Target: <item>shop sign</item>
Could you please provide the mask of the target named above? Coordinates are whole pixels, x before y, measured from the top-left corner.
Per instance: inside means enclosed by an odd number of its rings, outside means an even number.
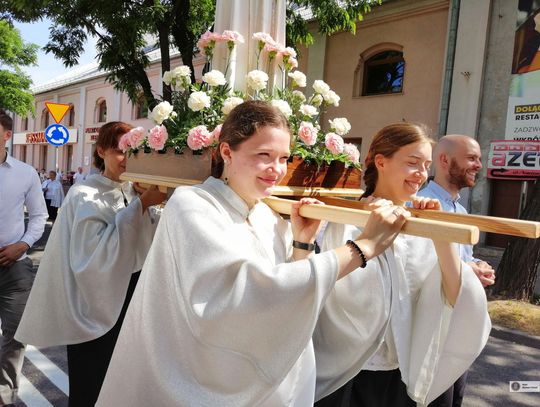
[[[540,176],[540,141],[523,141],[497,140],[491,142],[488,159],[487,172],[487,177],[495,179],[529,180],[533,180]]]

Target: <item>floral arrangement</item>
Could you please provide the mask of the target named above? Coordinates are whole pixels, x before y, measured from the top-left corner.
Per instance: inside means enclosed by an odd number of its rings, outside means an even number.
[[[237,45],[246,42],[240,33],[226,30],[222,34],[207,32],[200,38],[197,45],[206,58],[207,62],[211,63],[215,48],[220,43],[226,44],[228,52],[225,74],[215,69],[204,73],[201,83],[191,84],[191,70],[185,65],[164,73],[162,81],[172,87],[172,104],[164,100],[154,108],[150,115],[156,125],[146,133],[142,127],[135,128],[121,138],[119,147],[125,151],[132,151],[143,147],[161,151],[171,146],[178,154],[188,148],[196,154],[217,145],[222,124],[230,110],[245,100],[254,99],[266,101],[276,107],[288,118],[293,134],[291,154],[318,165],[338,160],[349,166],[360,167],[359,160],[360,153],[355,145],[345,143],[343,138],[352,128],[346,117],[329,120],[330,131],[324,132],[318,122],[329,106],[339,106],[340,97],[322,80],[314,81],[312,94],[308,96],[300,90],[306,87],[306,76],[296,69],[298,65],[294,49],[279,44],[266,33],[255,33],[252,40],[257,41],[257,69],[251,71],[246,75],[247,93],[232,91],[226,79],[231,53]],[[258,68],[263,63],[267,66],[275,66],[282,72],[282,84],[270,86],[268,73]]]

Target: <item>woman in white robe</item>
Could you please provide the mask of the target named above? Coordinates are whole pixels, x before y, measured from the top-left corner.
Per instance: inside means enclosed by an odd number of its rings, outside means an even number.
[[[163,201],[165,196],[154,187],[138,194],[130,182],[121,182],[119,177],[125,170],[126,155],[118,148],[118,139],[132,128],[129,124],[118,122],[110,122],[101,127],[96,144],[95,165],[102,170],[102,174],[92,175],[84,182],[71,187],[58,218],[50,234],[16,337],[22,343],[45,347],[67,344],[70,388],[69,401],[71,406],[93,406],[97,398],[114,346],[125,311],[152,240],[157,220],[156,214],[148,208]]]
[[[217,173],[200,185],[178,188],[167,204],[123,325],[97,406],[218,406],[222,407],[259,406],[309,406],[313,404],[315,388],[315,360],[311,338],[320,311],[336,280],[362,264],[361,256],[351,244],[317,255],[311,253],[319,222],[298,216],[298,208],[315,200],[305,199],[293,205],[292,226],[261,201],[284,176],[290,151],[290,134],[286,118],[275,108],[262,101],[250,101],[237,106],[228,116],[221,130]],[[371,216],[362,235],[353,237],[367,261],[386,248],[404,223],[406,214],[392,214],[393,208],[382,208]]]
[[[472,363],[484,347],[491,327],[487,309],[485,293],[479,280],[466,263],[459,262],[457,275],[448,264],[450,259],[459,260],[454,245],[423,238],[400,235],[388,249],[375,260],[370,262],[362,273],[352,273],[337,283],[327,299],[314,334],[314,342],[317,358],[317,399],[317,407],[336,406],[410,406],[427,404],[448,388]],[[402,205],[412,200],[416,208],[440,209],[438,201],[425,198],[417,200],[415,194],[426,179],[431,159],[431,141],[422,126],[406,123],[385,126],[374,138],[365,162],[364,179],[367,199],[374,207],[392,204]],[[337,247],[352,236],[356,236],[362,230],[354,226],[330,224],[325,231],[323,250]]]

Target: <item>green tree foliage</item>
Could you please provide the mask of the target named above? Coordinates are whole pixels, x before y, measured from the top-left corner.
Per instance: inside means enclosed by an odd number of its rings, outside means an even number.
[[[108,72],[108,79],[116,89],[127,93],[132,102],[138,101],[141,92],[145,97],[148,105],[151,109],[157,102],[145,69],[149,66],[148,51],[154,48],[160,52],[162,72],[170,70],[170,53],[171,45],[180,51],[182,62],[193,70],[193,60],[197,39],[208,29],[213,26],[216,0],[70,0],[0,0],[0,9],[6,17],[28,22],[38,20],[44,16],[52,21],[49,41],[45,48],[47,52],[51,52],[68,67],[77,63],[89,35],[97,38],[97,58],[101,69]],[[380,3],[381,0],[290,0],[287,4],[287,40],[289,44],[310,44],[313,40],[305,20],[300,13],[303,7],[310,7],[321,32],[329,35],[343,29],[355,33],[357,21],[371,9],[371,5]],[[170,88],[164,84],[162,99],[170,101]]]
[[[26,116],[30,113],[34,114],[34,99],[29,89],[32,83],[31,79],[21,70],[21,66],[35,65],[37,58],[37,45],[24,43],[18,30],[6,19],[0,18],[0,107],[7,109],[22,116]]]

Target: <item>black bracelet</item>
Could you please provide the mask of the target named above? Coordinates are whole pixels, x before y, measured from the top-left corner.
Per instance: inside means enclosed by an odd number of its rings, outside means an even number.
[[[294,240],[292,246],[295,248],[304,250],[309,251],[314,251],[315,249],[315,244],[309,243],[305,243]]]
[[[352,248],[353,248],[353,250],[357,252],[361,260],[361,264],[360,266],[361,268],[365,268],[367,264],[367,260],[363,252],[359,246],[353,241],[351,240],[347,240],[346,245]]]

